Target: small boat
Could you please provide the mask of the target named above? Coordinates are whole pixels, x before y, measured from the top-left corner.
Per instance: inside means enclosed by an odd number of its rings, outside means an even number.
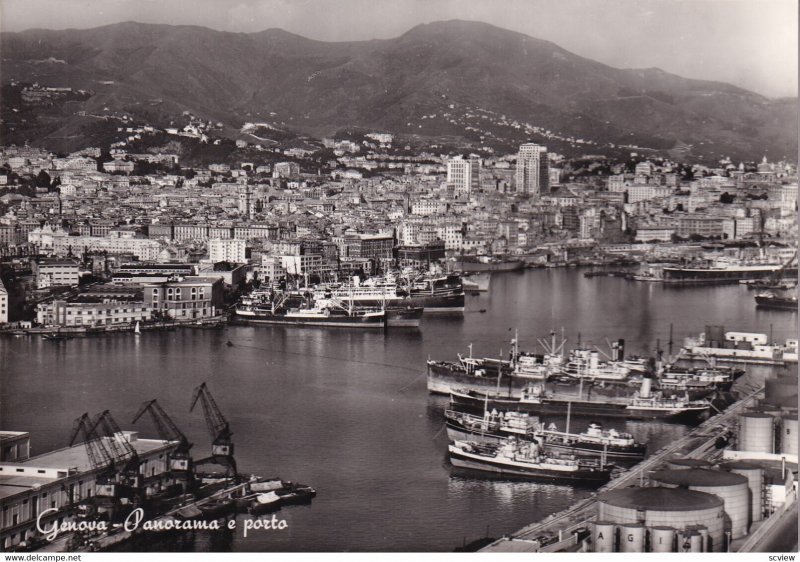
[[[227,340],[226,346],[231,347],[233,347],[235,344],[229,340],[228,342]]]
[[[68,336],[60,333],[53,333],[51,334],[42,334],[42,339],[56,342],[68,340],[70,338]]]
[[[134,332],[134,334],[138,336],[142,334],[141,333],[140,324],[138,320],[135,325]]]
[[[498,444],[457,441],[448,447],[451,463],[454,467],[496,474],[501,476],[599,486],[610,481],[612,468],[595,461],[546,455],[536,441],[520,442],[510,437],[506,442]]]
[[[254,499],[250,504],[248,511],[251,515],[256,515],[273,511],[279,508],[283,502],[282,497],[275,492],[277,491],[269,491],[269,492],[257,494]]]
[[[482,313],[486,313],[487,311],[487,309],[480,309],[479,312]]]
[[[312,487],[301,484],[286,482],[283,483],[283,488],[274,491],[281,499],[282,505],[293,504],[310,503],[312,499],[316,496],[316,490]]]
[[[219,499],[213,499],[203,504],[197,506],[201,512],[204,519],[214,519],[223,517],[235,511],[235,501],[227,498],[221,498]]]

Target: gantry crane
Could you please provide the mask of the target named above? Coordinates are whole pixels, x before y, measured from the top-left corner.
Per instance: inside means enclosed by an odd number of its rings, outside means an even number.
[[[226,476],[235,477],[237,473],[236,464],[234,457],[234,446],[232,440],[232,433],[228,422],[224,417],[204,382],[194,389],[190,410],[193,411],[198,401],[201,402],[208,429],[212,439],[212,455],[206,459],[198,460],[195,464],[217,464],[226,467]]]
[[[170,455],[169,469],[173,471],[186,472],[191,471],[192,465],[192,460],[190,455],[190,451],[193,445],[158,403],[156,399],[144,402],[137,413],[132,420],[133,425],[143,416],[145,412],[149,412],[160,438],[166,442],[178,442],[178,446],[173,451]]]

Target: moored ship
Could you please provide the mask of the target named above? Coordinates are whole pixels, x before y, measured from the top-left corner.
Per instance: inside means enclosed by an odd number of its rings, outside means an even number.
[[[570,458],[560,458],[545,454],[535,441],[517,441],[510,439],[505,442],[496,444],[457,441],[448,446],[450,462],[454,467],[494,474],[500,476],[591,485],[602,485],[611,479],[611,467],[595,462]]]
[[[302,295],[292,294],[260,298],[257,296],[243,297],[235,308],[235,316],[237,320],[254,323],[296,326],[380,329],[386,327],[386,312],[382,310],[357,310],[352,307],[346,307],[334,301],[317,302],[311,301]]]
[[[566,415],[568,408],[574,416],[622,418],[636,420],[658,420],[694,423],[708,416],[711,405],[707,400],[694,401],[680,398],[667,398],[650,392],[651,379],[643,379],[641,392],[629,397],[598,397],[564,396],[548,391],[540,384],[530,385],[519,398],[495,393],[490,394],[474,391],[454,391],[450,393],[452,406],[478,412],[488,409],[525,412],[538,415]]]
[[[763,308],[798,312],[798,303],[797,296],[782,296],[770,291],[767,291],[756,295],[755,300],[758,307]]]
[[[484,256],[465,256],[458,261],[458,266],[460,270],[466,273],[473,272],[500,272],[522,270],[525,266],[525,262],[519,259],[512,258],[506,259]]]
[[[603,456],[610,460],[625,462],[637,462],[643,459],[646,452],[646,445],[639,443],[629,434],[611,429],[607,430],[593,422],[586,431],[581,433],[562,432],[552,423],[547,427],[535,416],[518,412],[485,412],[482,416],[448,409],[445,413],[447,433],[449,441],[464,440],[485,443],[499,443],[510,437],[528,440],[537,440],[543,445],[546,451],[565,453],[581,457],[597,458]]]

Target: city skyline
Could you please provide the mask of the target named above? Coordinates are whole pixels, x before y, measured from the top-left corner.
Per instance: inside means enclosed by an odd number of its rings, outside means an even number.
[[[792,1],[748,2],[733,0],[706,0],[699,2],[668,0],[589,2],[582,0],[560,3],[548,1],[507,3],[501,12],[484,1],[419,3],[415,0],[393,3],[350,0],[346,2],[266,0],[241,1],[234,4],[211,2],[193,2],[191,11],[184,0],[164,2],[133,2],[126,0],[82,2],[42,0],[25,1],[5,0],[0,4],[2,11],[2,31],[20,31],[32,28],[88,28],[126,21],[202,26],[230,32],[255,32],[275,27],[321,41],[359,41],[397,37],[418,24],[453,19],[480,21],[554,42],[575,53],[620,68],[657,68],[687,77],[728,82],[770,97],[797,96],[797,9]]]

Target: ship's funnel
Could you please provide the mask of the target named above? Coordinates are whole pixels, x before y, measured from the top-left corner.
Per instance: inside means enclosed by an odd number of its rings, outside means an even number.
[[[643,398],[649,398],[651,393],[651,378],[643,378],[640,391],[640,396]]]

